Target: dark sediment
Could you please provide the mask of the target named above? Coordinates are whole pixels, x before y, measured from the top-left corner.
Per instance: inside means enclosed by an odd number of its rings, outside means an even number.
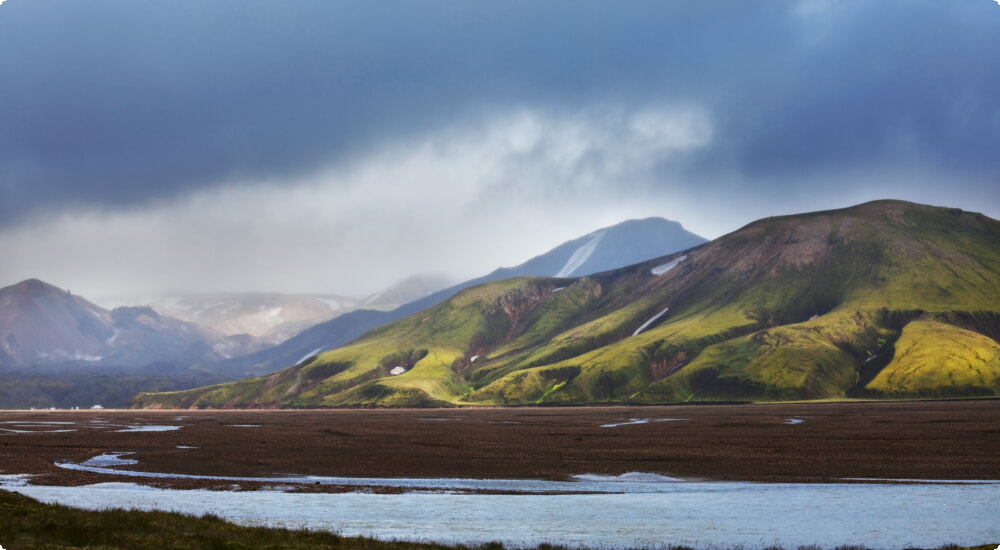
[[[55,466],[55,462],[80,462],[108,452],[129,452],[139,464],[116,469],[185,474],[251,477],[293,475],[430,478],[447,477],[565,479],[576,474],[654,473],[689,479],[788,482],[839,481],[852,478],[966,480],[1000,479],[1000,400],[887,403],[830,403],[712,406],[477,409],[253,411],[0,411],[0,428],[31,432],[0,431],[0,474],[34,474],[33,484],[78,485],[110,481],[130,481],[163,487],[232,489],[235,483],[203,480],[153,480],[65,470]],[[156,432],[116,432],[124,425],[177,425],[179,430]],[[684,419],[603,427],[636,419]],[[327,486],[300,486],[300,490],[357,490]],[[239,489],[252,490],[265,484],[239,481]],[[70,422],[74,424],[32,426],[31,422]]]

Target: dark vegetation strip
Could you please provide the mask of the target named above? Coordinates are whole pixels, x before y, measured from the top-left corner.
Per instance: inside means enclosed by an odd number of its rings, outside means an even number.
[[[94,550],[123,549],[139,550],[144,549],[316,549],[441,550],[502,550],[505,546],[498,542],[470,546],[398,541],[384,541],[361,537],[345,537],[332,532],[239,526],[212,515],[198,517],[169,512],[152,512],[115,509],[100,511],[88,511],[61,505],[46,504],[16,493],[0,490],[0,545],[9,549],[29,548],[43,550],[83,549]],[[971,547],[946,546],[940,550],[993,550],[993,544]],[[563,550],[568,547],[541,543],[536,550]],[[842,546],[835,550],[867,550],[859,546]],[[669,550],[693,550],[683,546],[669,546]],[[819,550],[818,547],[802,547],[797,550]],[[762,550],[781,550],[777,548],[766,548]]]

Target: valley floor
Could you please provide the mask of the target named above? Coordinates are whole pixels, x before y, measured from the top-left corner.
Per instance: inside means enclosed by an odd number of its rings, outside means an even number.
[[[80,485],[112,481],[131,481],[159,487],[233,489],[234,482],[197,479],[139,478],[58,468],[56,462],[82,463],[105,453],[133,453],[121,456],[138,462],[114,469],[194,475],[257,477],[296,475],[357,477],[566,479],[573,475],[642,472],[687,479],[801,482],[865,479],[1000,480],[1000,400],[877,403],[836,403],[639,407],[250,411],[0,411],[0,475],[31,474],[33,485]],[[304,486],[298,490],[356,491],[358,487]],[[260,488],[260,482],[236,482],[242,491]]]

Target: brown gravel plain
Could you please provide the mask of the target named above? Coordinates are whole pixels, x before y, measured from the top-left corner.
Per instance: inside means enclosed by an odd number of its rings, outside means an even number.
[[[574,474],[615,474],[645,472],[689,479],[801,482],[832,481],[857,478],[967,480],[1000,478],[1000,400],[881,403],[833,403],[648,407],[431,409],[406,410],[0,411],[0,474],[34,474],[33,484],[78,485],[109,481],[132,481],[161,487],[234,489],[233,484],[198,480],[154,480],[58,469],[55,462],[81,462],[105,452],[130,452],[139,464],[118,469],[189,474],[259,477],[289,474],[360,477],[436,477],[565,479]],[[121,432],[129,426],[182,426],[172,431]],[[345,487],[309,486],[300,490],[337,491]],[[260,484],[240,481],[238,489],[255,490]],[[652,420],[644,423],[628,423],[633,419]]]

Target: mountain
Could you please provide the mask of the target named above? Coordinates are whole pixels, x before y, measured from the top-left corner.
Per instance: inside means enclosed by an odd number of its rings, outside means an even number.
[[[218,377],[188,371],[187,366],[198,363],[210,363],[235,354],[244,354],[253,350],[254,342],[242,337],[227,337],[193,324],[160,315],[148,307],[124,307],[107,310],[81,297],[37,279],[31,279],[0,290],[0,395],[0,408],[88,406],[99,403],[109,406],[124,406],[131,395],[138,391],[181,388],[219,381]]]
[[[28,365],[40,362],[67,361],[85,361],[95,359],[105,348],[105,342],[115,334],[108,326],[109,317],[108,312],[82,298],[38,280],[31,279],[10,287],[0,289],[0,366],[9,367]]]
[[[498,269],[489,274],[427,295],[390,311],[377,311],[369,308],[350,312],[305,330],[287,341],[270,349],[221,362],[211,367],[217,372],[241,376],[265,374],[301,362],[318,353],[336,348],[354,340],[374,328],[416,313],[450,298],[463,289],[484,283],[522,275],[547,276],[574,276],[612,269],[682,250],[704,243],[704,239],[685,230],[679,223],[659,218],[649,218],[641,220],[631,220],[599,230],[561,245],[518,266]]]
[[[807,400],[852,397],[955,397],[1000,395],[1000,222],[980,214],[895,201],[875,201],[847,209],[763,219],[702,246],[616,270],[582,277],[517,277],[471,287],[439,304],[372,331],[352,343],[268,376],[183,392],[137,395],[132,405],[141,407],[302,407],[503,404],[673,403],[695,401]]]
[[[677,222],[655,217],[638,220],[628,220],[567,242],[516,267],[499,269],[486,276],[464,283],[462,289],[485,282],[526,275],[560,277],[576,277],[615,269],[697,246],[704,243],[705,239],[687,231]]]
[[[13,368],[78,364],[142,367],[154,363],[181,364],[186,366],[199,361],[210,361],[245,352],[245,345],[240,338],[228,338],[193,324],[160,315],[148,307],[123,307],[107,310],[67,291],[36,279],[31,279],[0,290],[0,367]]]

